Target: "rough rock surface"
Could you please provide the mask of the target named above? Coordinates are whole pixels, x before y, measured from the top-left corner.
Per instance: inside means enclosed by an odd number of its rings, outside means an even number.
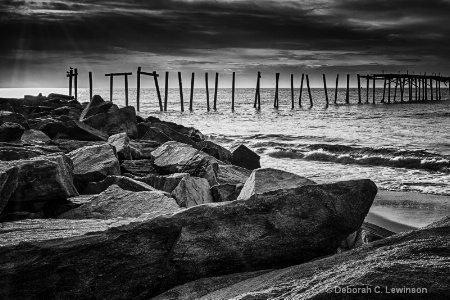
[[[110,186],[115,185],[119,186],[121,189],[125,190],[138,192],[139,191],[154,191],[154,188],[144,183],[125,176],[108,176],[103,180],[99,182],[89,182],[84,190],[83,194],[98,194],[108,189]]]
[[[119,160],[130,160],[132,159],[131,155],[130,140],[126,133],[118,133],[120,134],[116,134],[109,137],[108,142],[111,146],[115,147]]]
[[[171,141],[172,139],[160,130],[160,129],[146,125],[145,123],[138,124],[138,130],[140,135],[139,136],[141,140],[145,140],[157,142],[158,144],[162,144],[166,142]],[[142,135],[140,134],[142,131]]]
[[[154,166],[161,174],[186,173],[199,177],[206,177],[207,173],[212,171],[216,173],[219,167],[218,161],[214,157],[210,156],[203,152],[192,147],[192,146],[185,144],[171,141],[164,144],[156,150],[152,152],[154,158]],[[207,178],[210,183],[211,186],[210,178]]]
[[[237,199],[244,185],[242,184],[219,184],[212,187],[211,188],[214,203],[215,202],[222,202],[233,201]]]
[[[257,194],[261,194],[268,191],[272,191],[282,189],[287,189],[307,185],[315,184],[315,182],[301,176],[288,172],[271,168],[260,169],[254,170],[250,176],[247,180],[239,195],[238,199],[249,199],[252,195]]]
[[[102,144],[104,145],[93,146],[89,146],[78,149],[69,153],[68,156],[72,159],[74,167],[74,183],[80,193],[81,193],[89,182],[98,182],[110,175],[121,175],[119,162],[112,147],[108,144]]]
[[[10,197],[18,186],[18,168],[13,166],[9,166],[4,164],[0,164],[0,214],[6,205]]]
[[[0,161],[10,161],[15,160],[28,159],[36,157],[42,155],[47,155],[55,153],[60,152],[55,149],[50,149],[46,147],[32,146],[23,146],[23,144],[0,143]]]
[[[100,96],[98,95],[94,95],[90,102],[88,104],[83,110],[80,116],[80,121],[82,121],[87,118],[97,114],[106,113],[107,113],[110,108],[114,105],[112,102],[106,101]]]
[[[291,266],[333,253],[341,240],[360,227],[376,193],[376,185],[368,179],[324,185],[306,186],[281,192],[271,192],[255,196],[248,200],[195,206],[171,215],[165,215],[102,232],[70,238],[14,244],[2,241],[3,245],[0,249],[0,284],[9,288],[0,290],[0,298],[8,299],[41,298],[66,299],[97,298],[120,299],[148,299],[178,285],[201,278],[244,272]],[[449,249],[449,231],[445,230],[445,248],[439,248],[440,254]],[[346,269],[339,272],[351,276],[355,273]],[[426,246],[437,249],[434,242],[427,241]],[[22,240],[28,240],[27,234],[22,232]]]
[[[190,207],[202,204],[211,203],[213,202],[213,200],[208,181],[206,179],[197,177],[187,176],[181,180],[178,186],[173,190],[172,194],[180,207]]]
[[[142,177],[127,174],[127,176],[133,179],[144,183],[158,190],[161,190],[170,193],[177,187],[182,179],[187,177],[190,175],[187,173],[174,173],[176,174],[164,175],[150,174],[146,176]]]
[[[136,112],[134,107],[130,106],[119,109],[115,104],[105,113],[100,113],[84,119],[82,122],[105,133],[109,136],[124,132],[126,132],[129,137],[137,137],[137,131]]]
[[[192,139],[185,135],[176,131],[165,125],[161,123],[142,123],[138,125],[141,128],[140,132],[146,131],[142,139],[155,140],[163,143],[168,141],[164,141],[164,136],[169,138],[169,140],[178,142],[190,145],[195,147],[196,144]],[[145,129],[145,126],[147,126],[148,130]]]
[[[149,159],[145,159],[141,160],[124,160],[121,164],[121,170],[122,174],[130,174],[136,176],[140,176],[140,177],[155,173],[155,170],[153,164],[153,160]]]
[[[450,271],[450,218],[445,218],[427,227],[416,231],[398,234],[351,251],[303,264],[262,274],[248,273],[215,278],[208,282],[207,279],[196,281],[173,289],[155,298],[159,300],[169,299],[174,300],[192,300],[259,299],[413,299],[447,299],[450,294],[450,284],[448,278]],[[226,288],[223,284],[214,287],[215,282],[230,282]],[[422,288],[421,292],[411,292],[411,288]],[[363,288],[367,288],[368,293],[364,293]],[[246,275],[250,278],[241,280]],[[348,290],[345,294],[344,289]]]
[[[165,121],[163,121],[155,117],[150,116],[146,119],[146,123],[147,122],[155,124],[162,124],[176,132],[180,133],[188,137],[194,141],[195,142],[200,142],[204,140],[204,136],[200,131],[195,128],[191,127],[186,127],[182,125],[171,122]]]
[[[231,163],[233,157],[231,152],[223,147],[211,141],[203,141],[196,144],[196,148],[200,149],[204,152],[214,157],[223,162],[227,163]]]
[[[36,144],[43,143],[47,142],[51,140],[46,134],[39,130],[31,129],[30,130],[26,130],[21,137],[21,141],[28,144]]]
[[[69,197],[79,195],[73,184],[73,165],[69,158],[63,154],[34,158],[26,160],[20,160],[1,163],[7,166],[14,166],[18,168],[18,185],[14,192],[8,201],[20,202],[31,201],[47,201],[52,200],[65,199]]]
[[[161,144],[157,142],[140,140],[141,141],[131,140],[130,144],[131,150],[132,159],[148,159],[152,158],[151,152],[157,149],[160,145]]]
[[[88,219],[92,218],[99,219],[108,219],[121,217],[128,218],[137,217],[145,213],[149,216],[156,216],[167,213],[171,213],[181,210],[173,198],[169,198],[162,191],[150,191],[136,192],[124,190],[117,185],[113,185],[99,195],[95,195],[86,203],[74,209],[64,213],[57,218],[62,219]]]
[[[16,123],[6,122],[1,125],[0,126],[0,142],[8,142],[13,141],[20,140],[23,133],[24,133],[25,129],[24,127]]]
[[[217,184],[212,186],[211,191],[213,196],[214,202],[221,202],[232,201],[237,199],[245,183],[250,176],[252,171],[248,170],[244,168],[232,165],[219,165],[219,169],[216,176]]]
[[[230,149],[230,150],[232,154],[232,164],[235,165],[251,170],[253,170],[261,167],[260,162],[260,156],[254,152],[244,145],[240,144],[241,145],[236,145]]]
[[[15,123],[20,125],[27,129],[28,129],[28,124],[24,116],[18,113],[15,113],[7,111],[0,111],[0,125],[1,125],[8,122],[11,123]]]
[[[35,125],[33,129],[38,129],[42,131],[52,139],[59,133],[65,134],[75,140],[88,141],[108,141],[108,135],[79,121],[75,120],[62,121],[53,119],[49,119]]]

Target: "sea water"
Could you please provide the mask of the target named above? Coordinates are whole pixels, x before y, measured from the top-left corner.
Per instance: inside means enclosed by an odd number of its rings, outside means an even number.
[[[373,90],[369,90],[369,100],[366,91],[362,90],[362,104],[358,104],[358,89],[350,89],[350,105],[345,104],[345,89],[338,89],[336,105],[334,88],[329,90],[329,103],[327,107],[324,89],[312,89],[313,106],[311,107],[308,93],[305,89],[301,96],[301,107],[299,89],[295,89],[293,110],[290,89],[279,89],[279,108],[274,108],[275,89],[261,89],[261,110],[254,109],[255,89],[236,89],[234,112],[231,108],[231,89],[217,89],[217,110],[213,110],[215,89],[209,89],[211,110],[207,112],[206,89],[196,88],[193,95],[193,110],[190,111],[190,89],[183,89],[184,112],[181,112],[180,89],[168,89],[168,112],[160,112],[157,95],[154,88],[141,89],[140,115],[144,117],[151,115],[166,120],[197,128],[209,139],[226,147],[236,143],[243,143],[261,155],[261,166],[280,169],[295,173],[321,183],[366,178],[373,180],[380,189],[396,191],[411,191],[426,194],[450,195],[450,104],[448,88],[443,86],[441,93],[443,101],[409,102],[407,90],[402,103],[399,91],[394,104],[392,90],[390,105],[379,103],[383,97],[383,89],[375,89],[376,105],[372,104]],[[415,217],[419,211],[410,206],[397,208],[403,219],[420,219],[419,223],[409,222],[414,225],[428,223],[421,218]],[[447,214],[448,205],[426,210],[430,220]],[[117,105],[125,105],[124,89],[114,89],[113,100]],[[129,105],[136,106],[136,89],[129,89]],[[79,101],[88,101],[87,89],[78,89]],[[109,89],[98,89],[93,91],[109,101]],[[23,93],[37,94],[37,90],[19,90]],[[388,216],[392,209],[377,208]],[[13,96],[5,94],[5,90],[0,90],[0,97]],[[161,93],[163,101],[165,92],[162,88]],[[44,95],[49,91],[41,90]]]

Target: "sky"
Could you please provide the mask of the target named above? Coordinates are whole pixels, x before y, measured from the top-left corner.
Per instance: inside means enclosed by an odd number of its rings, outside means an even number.
[[[108,87],[108,79],[104,74],[114,72],[133,72],[130,82],[131,87],[136,86],[136,70],[139,65],[144,72],[170,72],[170,87],[178,86],[176,72],[181,71],[186,86],[193,71],[203,80],[206,71],[213,81],[215,71],[220,73],[219,87],[231,87],[231,74],[236,71],[237,87],[255,87],[257,71],[262,72],[262,87],[273,87],[276,72],[281,72],[281,86],[289,86],[291,73],[298,82],[302,73],[309,74],[313,86],[322,86],[322,74],[326,74],[330,86],[339,72],[343,81],[346,73],[351,74],[353,85],[357,74],[389,72],[441,73],[450,77],[450,27],[448,20],[450,0],[226,0],[76,0],[32,0],[0,0],[0,88],[19,87],[66,87],[68,83],[65,75],[69,67],[78,68],[80,87],[87,87],[88,71],[93,71],[95,85]]]

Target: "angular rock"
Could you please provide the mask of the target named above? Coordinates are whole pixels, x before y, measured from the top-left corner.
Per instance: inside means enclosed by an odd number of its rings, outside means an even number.
[[[181,180],[178,186],[173,190],[172,194],[180,207],[187,207],[187,208],[201,204],[212,203],[213,201],[212,195],[210,189],[210,185],[206,179],[202,178],[187,176]]]
[[[219,162],[213,157],[201,151],[196,149],[189,145],[171,141],[164,144],[151,153],[154,158],[154,166],[161,174],[186,173],[196,177],[200,177],[208,179],[210,185],[215,185],[215,176],[219,167]]]
[[[271,168],[255,169],[247,180],[238,198],[244,200],[249,199],[252,195],[257,194],[261,194],[269,191],[273,191],[283,189],[287,189],[307,185],[311,185],[316,183],[308,179],[292,173],[284,171]]]
[[[191,127],[186,127],[182,125],[171,122],[163,121],[155,117],[150,116],[145,120],[148,122],[154,124],[161,124],[169,128],[178,133],[180,133],[188,137],[194,141],[195,142],[200,142],[204,140],[205,140],[204,136],[200,131],[195,128]]]
[[[152,158],[151,152],[157,149],[161,144],[158,142],[139,140],[140,141],[135,140],[131,140],[133,141],[130,141],[131,153],[133,159],[148,159]]]
[[[162,144],[168,141],[174,141],[186,144],[193,146],[196,146],[196,143],[192,139],[185,135],[176,131],[165,125],[160,123],[141,123],[137,126],[139,126],[139,133],[145,133],[141,137],[146,140],[151,140],[159,142]]]
[[[176,173],[174,174],[166,175],[150,174],[143,177],[140,177],[129,174],[126,174],[126,176],[133,179],[144,183],[158,190],[164,191],[170,193],[178,186],[181,180],[189,176],[189,174],[185,173]]]
[[[260,156],[242,144],[238,145],[236,145],[230,149],[230,150],[232,154],[232,164],[238,166],[251,170],[253,170],[261,167],[260,162]]]
[[[29,128],[28,125],[27,121],[23,115],[21,114],[11,112],[7,111],[0,111],[0,125],[1,125],[8,122],[11,123],[15,123],[20,125],[27,129]]]
[[[74,100],[74,96],[66,95],[55,93],[50,93],[47,97],[51,99],[60,99],[70,101],[70,100]]]
[[[9,202],[18,202],[33,201],[35,202],[65,199],[69,197],[79,195],[73,184],[73,166],[71,160],[63,154],[57,155],[42,156],[25,160],[20,160],[1,163],[7,166],[13,166],[18,168],[18,185],[14,192],[10,197]]]
[[[373,224],[366,222],[364,222],[360,229],[349,235],[346,239],[342,241],[340,246],[337,251],[338,253],[345,252],[369,243],[394,235],[395,233],[391,231]]]
[[[216,202],[222,202],[233,201],[237,199],[244,185],[242,184],[220,184],[212,187],[211,188],[211,192],[213,197],[213,201]]]
[[[157,143],[160,145],[164,143],[173,140],[159,129],[153,127],[149,127],[144,124],[140,123],[142,124],[138,124],[138,131],[145,129],[145,133],[141,136],[140,140],[152,141]]]
[[[196,144],[196,148],[200,149],[207,154],[212,156],[225,163],[231,163],[233,157],[231,152],[223,147],[210,141],[203,141]]]
[[[88,104],[83,110],[80,116],[80,121],[82,121],[87,118],[93,116],[97,114],[107,113],[109,110],[114,104],[111,102],[106,102],[102,97],[98,95],[94,95],[90,102]]]
[[[59,151],[53,151],[53,149],[48,149],[44,147],[30,146],[14,145],[10,144],[5,145],[0,145],[0,161],[10,161],[15,160],[28,159],[36,157],[43,155],[48,155]]]
[[[10,197],[18,186],[18,168],[13,166],[8,166],[4,164],[0,164],[0,214],[7,203]]]
[[[145,159],[143,160],[124,160],[120,166],[122,175],[123,174],[130,174],[132,175],[141,177],[156,173],[156,171],[153,165],[153,160],[149,159]]]
[[[359,180],[325,185],[306,186],[285,191],[280,195],[270,192],[246,200],[196,206],[173,214],[164,215],[105,231],[100,231],[88,235],[48,240],[48,235],[42,237],[22,231],[20,239],[27,242],[17,243],[17,234],[11,236],[10,231],[4,233],[10,238],[0,238],[0,286],[9,286],[0,290],[0,298],[15,299],[50,296],[54,299],[91,298],[126,299],[149,299],[171,288],[200,278],[289,266],[302,263],[334,252],[342,239],[360,227],[376,193],[376,186],[369,180]],[[440,255],[450,248],[448,230],[439,230],[445,237],[429,248],[435,258],[440,259]],[[366,268],[362,265],[347,269],[346,276],[356,276],[351,270]],[[381,252],[375,252],[369,258],[377,261]],[[385,251],[397,253],[395,248],[389,247]],[[397,265],[390,263],[399,275]],[[268,282],[272,283],[276,280],[272,276]],[[320,268],[313,268],[314,272],[320,272]],[[428,247],[430,240],[424,239]],[[323,285],[324,279],[317,283]]]
[[[219,165],[219,168],[217,174],[217,180],[219,184],[235,184],[233,185],[241,184],[245,184],[245,183],[252,173],[252,171],[244,168],[232,165]]]
[[[447,275],[450,271],[448,261],[450,254],[450,223],[448,218],[422,229],[395,235],[390,238],[376,242],[356,250],[279,270],[275,270],[255,277],[253,273],[236,274],[236,278],[224,277],[214,278],[212,282],[229,282],[228,288],[221,285],[216,288],[203,279],[204,287],[200,281],[189,283],[171,290],[153,299],[189,300],[193,299],[200,300],[213,299],[217,300],[232,299],[273,299],[274,295],[281,295],[285,299],[447,299],[450,286]],[[243,280],[238,280],[246,275],[250,278]]]
[[[48,141],[47,146],[51,146],[58,150],[59,151],[67,154],[68,153],[84,147],[91,146],[95,146],[104,145],[104,141],[85,141],[73,140],[59,139],[55,139],[49,142]]]
[[[31,129],[29,130],[25,130],[22,136],[21,137],[21,141],[27,144],[32,144],[43,143],[47,142],[51,140],[46,134],[39,130]]]
[[[102,113],[96,114],[90,117],[83,119],[83,123],[101,131],[105,133],[109,136],[124,132],[131,138],[137,137],[137,130],[136,113],[134,107],[130,106],[119,109],[117,106],[112,106],[106,113]]]
[[[0,126],[0,142],[9,142],[11,141],[20,140],[21,137],[25,130],[25,128],[19,124],[15,123],[6,122],[1,125]]]
[[[156,216],[164,214],[178,212],[180,208],[173,198],[168,198],[162,191],[148,191],[136,192],[124,190],[117,185],[113,185],[100,194],[92,196],[89,202],[84,204],[79,207],[64,213],[57,218],[62,219],[88,219],[92,218],[99,219],[108,219],[120,217],[128,218],[137,217],[145,213],[149,216]]]
[[[155,191],[155,188],[148,185],[143,182],[137,181],[131,178],[123,176],[108,176],[103,180],[99,182],[90,182],[84,190],[83,194],[99,194],[104,191],[108,189],[111,185],[116,185],[122,189],[125,190],[137,192],[142,191]]]
[[[126,133],[118,133],[120,134],[116,134],[109,137],[108,142],[111,146],[115,147],[119,160],[130,160],[132,159],[131,155],[130,140],[128,137]]]
[[[113,149],[109,144],[102,144],[104,145],[93,146],[89,146],[78,149],[69,153],[68,156],[72,159],[74,167],[74,183],[78,191],[81,193],[89,182],[97,182],[103,180],[110,175],[121,175],[119,162]]]
[[[43,122],[41,125],[37,125],[35,129],[38,129],[42,131],[48,136],[53,139],[58,133],[62,133],[71,137],[75,140],[88,141],[107,141],[109,136],[102,132],[83,123],[76,120],[63,121],[53,120],[51,119],[46,122]]]

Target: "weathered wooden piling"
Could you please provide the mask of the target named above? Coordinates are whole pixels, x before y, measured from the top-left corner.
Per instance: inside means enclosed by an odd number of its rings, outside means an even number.
[[[206,92],[207,108],[208,113],[210,111],[210,107],[209,92],[209,86],[208,77],[208,73],[205,73],[205,78]]]
[[[430,98],[432,102],[434,98],[433,97],[433,81],[431,77],[430,80]]]
[[[383,103],[385,102],[386,86],[386,82],[387,84],[386,79],[387,78],[384,78],[383,89],[383,96],[381,102]]]
[[[388,79],[388,103],[391,103],[391,84],[392,80],[390,76]]]
[[[258,105],[258,110],[262,109],[261,108],[260,93],[260,86],[261,72],[258,72],[257,77],[257,83],[256,87],[255,96],[254,108],[256,108]]]
[[[294,106],[294,76],[295,75],[291,74],[291,109],[292,109],[296,108]]]
[[[275,91],[274,104],[274,108],[278,108],[279,100],[278,98],[279,94],[278,96],[279,88],[279,81],[280,73],[276,73],[276,82]]]
[[[213,109],[216,110],[217,110],[217,103],[218,87],[218,81],[219,73],[216,72],[215,79],[215,85],[214,100]]]
[[[71,68],[70,70],[67,75],[67,76],[69,79],[69,96],[72,96],[72,87],[73,75],[73,71]]]
[[[138,67],[137,74],[137,88],[136,95],[137,93],[136,100],[136,110],[139,111],[140,111],[140,86],[141,82],[140,78],[141,74],[141,67]]]
[[[168,91],[169,87],[168,89],[169,77],[169,72],[165,72],[165,89],[164,106],[164,111],[167,111],[168,97]]]
[[[374,77],[373,79],[373,91],[372,89],[373,95],[373,104],[376,104],[376,81]]]
[[[409,102],[412,102],[412,79],[410,78],[408,78],[408,82],[409,94]]]
[[[113,102],[113,76],[110,76],[110,102]]]
[[[129,105],[128,89],[128,76],[126,75],[124,76],[125,82],[125,106],[128,107]]]
[[[78,100],[77,94],[78,82],[78,78],[77,80],[78,74],[76,67],[74,70],[74,96],[75,100]]]
[[[346,103],[349,104],[349,88],[350,74],[347,74],[347,82],[346,97]]]
[[[157,71],[153,71],[153,75],[155,86],[157,93],[158,100],[160,109],[160,111],[163,111],[163,107],[162,100],[160,92],[159,84],[158,79],[159,75],[155,72]]]
[[[302,100],[301,102],[302,97],[303,87],[304,79],[304,75],[306,75],[302,73],[300,86],[299,101],[299,107],[303,106],[302,105]]]
[[[399,80],[400,79],[396,78],[396,82],[394,90],[394,97],[393,101],[396,102],[397,89],[398,89]],[[400,81],[400,90],[402,90],[401,83],[402,85],[401,80],[401,78]],[[403,98],[401,101],[403,102]]]
[[[367,74],[366,79],[366,103],[369,103],[369,81],[370,83],[369,78],[369,77]]]
[[[357,78],[358,90],[358,104],[361,104],[362,99],[361,98],[361,87],[360,76],[361,75],[357,74]]]
[[[235,72],[233,72],[232,75],[232,111],[234,111],[235,107]]]
[[[339,75],[340,74],[337,74],[336,79],[335,95],[334,103],[337,104],[338,91]]]
[[[194,87],[195,74],[193,71],[191,78],[191,83],[190,100],[190,111],[193,111],[193,103]]]
[[[326,76],[327,75],[323,74],[323,78],[324,88],[326,103],[327,107],[329,105],[329,101],[327,89]]]
[[[89,88],[90,96],[89,101],[91,101],[93,97],[93,85],[92,76],[92,72],[89,72]]]
[[[306,79],[308,92],[310,101],[310,107],[313,107],[313,101],[311,92],[310,88],[309,77],[307,73],[306,75]]]
[[[182,80],[182,76],[181,72],[178,72],[179,87],[180,95],[180,100],[181,112],[184,112],[184,108],[183,91]]]

